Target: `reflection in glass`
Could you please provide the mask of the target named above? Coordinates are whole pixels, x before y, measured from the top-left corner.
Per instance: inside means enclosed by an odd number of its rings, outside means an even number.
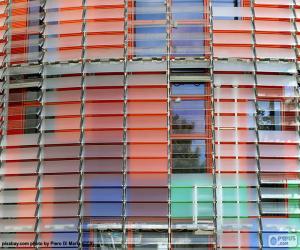
[[[205,140],[173,140],[172,145],[172,167],[173,173],[179,173],[183,172],[185,173],[192,172],[201,172],[205,171],[206,165],[206,144]]]

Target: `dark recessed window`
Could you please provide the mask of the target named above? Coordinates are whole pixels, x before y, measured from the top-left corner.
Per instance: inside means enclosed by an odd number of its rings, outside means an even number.
[[[259,101],[258,104],[258,114],[257,112],[258,118],[258,125],[260,130],[281,130],[282,119],[281,110],[281,102],[277,101]]]
[[[201,140],[192,139],[188,140],[172,140],[172,173],[197,173],[206,171],[206,140]]]

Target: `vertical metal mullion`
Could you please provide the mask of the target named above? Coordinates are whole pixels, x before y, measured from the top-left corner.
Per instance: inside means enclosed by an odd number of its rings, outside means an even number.
[[[84,190],[84,156],[85,134],[85,108],[86,86],[85,67],[86,45],[86,0],[82,0],[83,13],[82,14],[82,31],[81,29],[82,34],[81,49],[82,47],[81,61],[82,65],[81,66],[81,103],[80,114],[81,118],[80,123],[80,164],[79,168],[80,174],[79,183],[80,187],[79,198],[79,207],[78,211],[79,221],[79,235],[78,233],[79,250],[84,248],[83,244],[84,218],[84,196],[83,198]]]
[[[216,165],[216,161],[215,157],[216,153],[215,142],[215,104],[214,99],[215,95],[214,90],[215,87],[214,82],[214,57],[213,36],[213,10],[212,1],[210,1],[209,4],[209,25],[210,47],[210,76],[211,80],[210,85],[210,92],[211,98],[210,96],[211,108],[211,122],[210,126],[211,126],[212,137],[211,141],[212,149],[212,163],[213,185],[213,196],[214,218],[213,216],[214,229],[215,249],[219,248],[218,247],[218,225],[217,220],[218,216],[217,205],[217,190]]]
[[[1,99],[2,110],[1,115],[3,121],[1,125],[2,130],[1,141],[3,136],[7,132],[8,112],[9,91],[9,86],[10,80],[9,71],[8,73],[10,67],[9,64],[9,60],[8,60],[10,52],[10,44],[11,36],[10,38],[11,28],[11,22],[10,22],[12,6],[12,0],[9,0],[6,7],[5,12],[6,14],[7,12],[7,17],[4,23],[7,27],[7,29],[4,34],[4,38],[6,38],[6,44],[4,45],[5,55],[3,59],[3,63],[0,67],[4,68],[2,75],[4,78],[3,88],[1,92],[3,91],[3,96]],[[7,48],[9,45],[9,49]],[[1,147],[1,151],[2,153],[2,149]],[[2,163],[1,166],[2,168]]]
[[[38,176],[37,181],[37,191],[36,200],[37,206],[36,213],[37,221],[35,226],[35,230],[36,236],[35,241],[37,242],[39,238],[39,227],[38,227],[40,219],[41,206],[40,202],[42,195],[41,187],[42,187],[43,165],[42,163],[44,158],[43,152],[44,144],[43,139],[44,129],[44,125],[43,118],[44,120],[43,112],[45,99],[45,95],[46,89],[42,87],[45,80],[44,69],[44,64],[43,60],[45,55],[45,47],[44,49],[45,41],[45,36],[41,33],[43,33],[43,29],[41,29],[40,32],[42,35],[42,42],[38,45],[42,47],[41,48],[42,53],[40,58],[41,62],[41,72],[40,70],[41,78],[41,86],[40,84],[41,91],[40,108],[41,106],[40,115],[40,121],[41,123],[39,133],[38,143],[39,147],[38,154],[38,161],[39,161],[37,169]],[[44,8],[45,4],[46,4],[47,0],[39,7]],[[44,21],[45,15],[45,13],[41,13],[43,14],[42,19],[42,21]],[[40,246],[37,244],[35,248],[40,250]]]
[[[0,169],[2,168],[3,164],[3,160],[2,156],[3,148],[5,145],[3,143],[4,138],[7,133],[8,111],[9,99],[9,85],[10,81],[9,72],[9,67],[8,52],[9,54],[8,47],[7,49],[10,40],[11,24],[10,20],[11,14],[12,4],[12,0],[9,0],[6,7],[5,12],[6,14],[7,12],[7,17],[4,23],[7,27],[7,29],[4,34],[4,38],[6,38],[6,42],[4,46],[5,54],[1,68],[3,68],[4,69],[2,75],[4,78],[4,80],[1,91],[3,95],[1,99],[1,109],[2,107],[1,116],[1,129],[2,131],[0,140],[1,144],[0,153]],[[1,174],[0,176],[0,180],[2,178]]]
[[[9,51],[7,47],[10,42],[11,22],[10,21],[12,6],[12,0],[8,0],[5,12],[7,14],[7,18],[5,20],[4,25],[6,25],[7,29],[4,34],[3,36],[6,40],[6,42],[4,46],[5,54],[1,67],[4,68],[2,75],[3,77],[4,75],[4,82],[1,91],[3,95],[1,99],[1,109],[2,107],[1,116],[1,129],[2,131],[0,139],[1,146],[0,149],[0,171],[3,166],[4,162],[2,155],[5,146],[7,146],[3,143],[4,139],[7,134],[8,111],[9,99],[9,87],[10,81],[9,70],[9,59],[8,61],[9,56],[8,55],[10,51]],[[2,175],[0,175],[0,181],[2,181]],[[1,187],[0,192],[5,188],[6,187],[3,187],[3,189]],[[1,232],[0,234],[0,239],[1,237]]]
[[[168,150],[167,149],[168,159],[168,213],[168,231],[167,229],[168,237],[168,249],[172,250],[172,220],[171,213],[172,215],[171,206],[172,208],[171,199],[172,199],[171,194],[171,179],[172,175],[171,170],[172,169],[171,162],[171,156],[172,152],[171,143],[171,129],[170,125],[171,121],[170,105],[171,105],[170,93],[171,89],[170,80],[170,72],[171,42],[172,20],[172,13],[171,2],[172,1],[168,0],[166,2],[166,22],[167,28],[166,26],[167,34],[167,58],[166,56],[167,64],[167,72],[166,70],[167,78],[167,131],[168,129],[167,136],[167,140],[168,140],[167,144]]]
[[[262,222],[261,218],[262,214],[261,199],[261,188],[260,190],[261,182],[261,177],[260,156],[260,151],[259,147],[260,143],[258,129],[259,129],[258,112],[259,109],[257,100],[258,96],[257,89],[258,84],[257,75],[257,59],[258,61],[256,50],[256,38],[255,34],[256,30],[255,21],[255,17],[254,0],[250,0],[251,7],[251,11],[252,15],[251,19],[252,29],[251,33],[253,42],[252,47],[254,55],[254,73],[255,87],[254,85],[255,100],[254,100],[256,111],[255,117],[256,125],[255,131],[256,137],[256,143],[255,141],[257,154],[256,158],[257,166],[257,170],[258,188],[257,188],[259,196],[258,202],[259,212],[259,234],[260,244],[259,249],[262,249],[263,245],[262,228]]]
[[[124,73],[123,84],[124,88],[123,95],[123,161],[122,172],[123,176],[122,181],[122,223],[121,228],[122,226],[122,249],[127,250],[126,242],[127,228],[126,224],[127,224],[126,212],[127,198],[126,200],[127,194],[127,146],[128,148],[127,141],[127,91],[128,93],[127,76],[128,51],[128,36],[129,38],[128,30],[129,32],[128,25],[128,0],[124,0],[124,56],[124,62],[123,69]]]

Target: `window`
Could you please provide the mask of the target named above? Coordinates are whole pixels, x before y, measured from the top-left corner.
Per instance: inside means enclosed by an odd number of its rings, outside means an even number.
[[[40,117],[41,107],[39,102],[41,95],[41,91],[37,88],[29,88],[25,89],[14,89],[10,90],[9,99],[8,114],[10,118],[8,121],[8,134],[37,133],[39,130],[40,122],[39,115]]]
[[[213,7],[241,7],[241,1],[243,0],[212,0],[212,3]],[[215,20],[237,20],[241,18],[237,17],[227,17],[223,16],[225,17],[214,17]],[[227,11],[225,8],[223,11]]]
[[[186,173],[205,172],[206,166],[206,140],[196,140],[193,139],[189,140],[172,140],[172,173]]]
[[[204,95],[205,93],[205,84],[203,83],[173,83],[171,89],[171,95],[175,96],[180,95]]]
[[[186,134],[205,133],[206,122],[205,119],[205,100],[183,100],[180,98],[176,98],[178,99],[173,100],[171,104],[172,116],[172,134]]]
[[[133,31],[130,39],[129,44],[133,49],[132,55],[138,57],[163,57],[166,53],[167,38],[166,21],[166,8],[164,0],[149,1],[139,0],[135,0],[131,13],[133,14],[128,17],[131,22],[130,26],[134,29],[129,29]]]
[[[154,2],[149,1],[149,2],[142,0],[135,0],[135,19],[138,20],[161,20],[166,19],[166,10],[165,1],[163,0],[158,0]]]
[[[171,103],[170,107],[171,111],[171,127],[172,149],[172,173],[175,174],[200,173],[205,173],[210,172],[211,159],[206,156],[211,152],[210,131],[209,127],[210,121],[210,100],[208,94],[210,85],[196,79],[206,79],[207,69],[203,68],[198,68],[186,69],[176,68],[171,70]]]
[[[204,18],[204,8],[205,8],[203,0],[173,0],[171,8],[172,20],[171,43],[171,52],[172,56],[182,57],[186,57],[203,56],[205,53],[205,42],[207,38],[204,31],[205,29]]]
[[[135,0],[129,16],[130,23],[128,28],[133,31],[131,37],[129,40],[129,46],[134,48],[133,49],[132,55],[138,57],[162,57],[166,55],[167,51],[167,8],[164,0],[149,1],[141,0]],[[176,57],[179,56],[188,56],[193,57],[198,56],[202,56],[209,50],[208,46],[208,36],[205,35],[205,26],[204,22],[205,16],[205,8],[203,0],[173,0],[171,4],[171,22],[172,26],[170,47],[171,45],[171,55]]]
[[[165,25],[152,25],[147,24],[143,25],[137,25],[135,28],[135,56],[143,56],[148,57],[161,56],[165,55],[166,51],[166,29]]]
[[[240,0],[212,0],[213,7],[214,6],[223,6],[232,7],[236,7],[240,6]]]
[[[258,114],[257,112],[258,118],[258,125],[260,130],[281,130],[282,119],[281,112],[281,102],[279,101],[259,101],[258,104]]]

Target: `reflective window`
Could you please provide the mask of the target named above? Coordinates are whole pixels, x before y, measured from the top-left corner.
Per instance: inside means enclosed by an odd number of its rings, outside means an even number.
[[[281,114],[281,102],[277,101],[259,101],[258,104],[258,117],[259,129],[262,130],[281,130],[282,119]]]
[[[178,98],[171,103],[172,115],[172,134],[186,134],[201,133],[205,133],[205,100],[183,100]]]
[[[204,95],[205,93],[205,84],[203,83],[173,83],[171,87],[171,94],[174,95]]]
[[[135,0],[135,19],[138,20],[159,20],[166,19],[166,8],[165,1],[163,0],[157,0],[154,2],[142,0]]]
[[[204,172],[206,168],[206,144],[205,140],[172,140],[172,173],[179,173]]]
[[[240,6],[240,0],[212,0],[213,7],[214,6],[221,6],[236,7]]]

